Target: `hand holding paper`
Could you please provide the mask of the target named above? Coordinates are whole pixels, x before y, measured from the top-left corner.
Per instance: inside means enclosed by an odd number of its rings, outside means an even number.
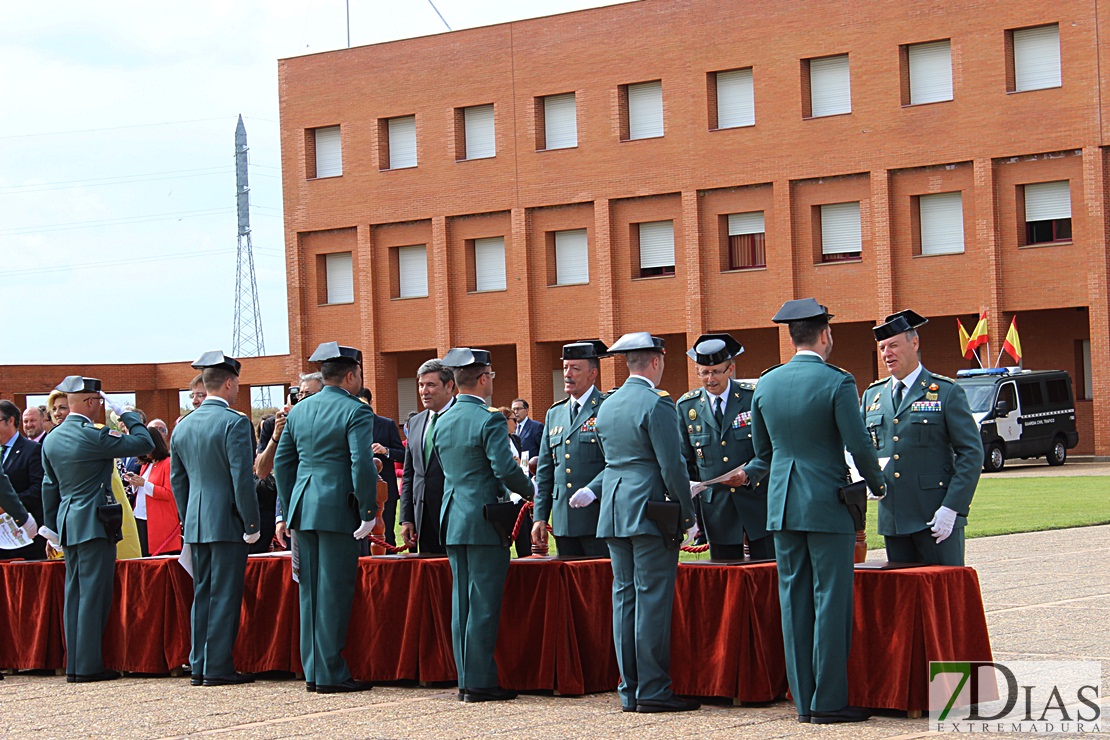
[[[56,547],[60,547],[60,540],[58,534],[54,532],[49,528],[45,526],[41,526],[38,530],[38,534],[42,535],[50,544]]]
[[[25,523],[22,528],[28,537],[32,539],[35,537],[39,530],[38,525],[32,514],[28,513],[27,521]]]

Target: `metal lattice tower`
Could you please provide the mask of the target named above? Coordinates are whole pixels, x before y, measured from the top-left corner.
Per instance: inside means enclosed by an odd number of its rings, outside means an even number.
[[[236,357],[255,357],[265,355],[265,350],[254,263],[249,214],[248,149],[245,127],[240,114],[235,133],[236,191],[238,229],[236,285],[232,355]],[[262,407],[270,407],[271,401],[268,388],[262,388],[258,400]]]

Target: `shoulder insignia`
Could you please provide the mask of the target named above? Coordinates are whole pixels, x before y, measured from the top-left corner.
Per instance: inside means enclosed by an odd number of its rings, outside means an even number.
[[[500,409],[496,407],[490,406],[488,406],[487,409],[490,413],[500,413]]]
[[[246,413],[239,410],[228,407],[231,410],[238,415],[246,417],[247,415]]]
[[[760,377],[762,377],[765,375],[782,366],[782,363],[772,366],[761,372]]]
[[[743,382],[739,382],[738,384],[740,388],[745,390],[754,391],[756,387],[756,383]]]
[[[658,396],[664,398],[668,398],[670,395],[667,391],[659,389],[655,391]]]
[[[945,381],[949,383],[955,383],[956,381],[950,377],[934,373],[930,373],[934,380],[940,380]]]
[[[117,430],[112,429],[108,431],[109,436],[118,438],[122,437],[122,433],[121,432]]]
[[[570,400],[568,396],[552,404],[552,408],[565,404]]]
[[[882,384],[886,383],[889,379],[890,375],[886,377],[882,378],[871,383],[867,388],[869,389]]]
[[[700,389],[694,389],[689,391],[683,395],[678,399],[680,402],[695,398],[700,394]]]
[[[839,372],[845,375],[852,375],[848,371],[844,369],[826,362],[825,364],[830,368]]]

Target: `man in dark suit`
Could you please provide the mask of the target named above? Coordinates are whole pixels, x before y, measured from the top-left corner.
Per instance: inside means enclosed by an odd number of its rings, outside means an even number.
[[[537,458],[539,451],[544,425],[530,418],[530,410],[528,402],[523,399],[519,398],[512,401],[511,410],[517,425],[516,434],[520,439],[522,452],[527,452],[530,460]]]
[[[446,552],[441,535],[439,519],[444,485],[444,475],[438,457],[431,453],[431,446],[426,444],[430,432],[434,430],[432,423],[454,403],[455,385],[452,370],[445,367],[439,359],[432,359],[422,364],[418,370],[418,390],[424,410],[413,416],[408,423],[408,443],[405,456],[400,499],[402,536],[404,543],[413,551],[442,554]]]
[[[405,451],[396,422],[388,417],[375,415],[372,449],[375,457],[382,462],[381,478],[385,481],[388,493],[387,501],[383,506],[384,539],[391,545],[396,545],[395,536],[396,519],[399,497],[394,462],[404,462]],[[372,404],[372,392],[366,388],[362,388],[357,396],[368,404]]]
[[[19,410],[11,401],[0,401],[0,456],[2,460],[2,468],[25,508],[37,522],[43,522],[42,485],[44,474],[41,456],[41,445],[19,434],[21,417]],[[0,559],[45,560],[45,539],[38,535],[33,543],[22,548],[6,551],[0,550]]]

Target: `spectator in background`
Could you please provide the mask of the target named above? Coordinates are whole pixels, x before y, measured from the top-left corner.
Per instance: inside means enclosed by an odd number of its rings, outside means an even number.
[[[55,424],[51,417],[48,409],[45,404],[42,404],[37,407],[38,408],[43,419],[44,436],[54,428]]]
[[[23,432],[26,437],[41,444],[42,440],[46,433],[43,412],[36,406],[30,406],[22,413],[23,427]]]
[[[522,451],[528,452],[529,459],[535,459],[538,455],[544,425],[540,422],[530,419],[529,403],[525,399],[518,398],[513,401],[511,407],[512,417],[516,422],[516,433],[520,440]]]
[[[392,547],[396,545],[395,531],[399,498],[395,463],[404,463],[405,451],[396,422],[392,419],[375,414],[372,449],[376,458],[382,462],[382,478],[387,486],[388,497],[383,507],[384,538]],[[372,393],[368,388],[362,388],[356,396],[368,405],[372,405]]]
[[[275,536],[277,513],[277,490],[272,473],[273,459],[281,429],[284,428],[286,411],[282,410],[276,415],[266,415],[260,420],[258,432],[259,442],[256,450],[255,469],[255,487],[259,505],[261,535],[258,541],[249,547],[250,554],[269,552]],[[279,542],[284,543],[284,532]]]
[[[299,376],[300,381],[298,401],[320,392],[323,388],[324,384],[323,376],[321,372],[314,372],[310,373],[304,373]]]
[[[55,390],[50,393],[48,397],[47,406],[54,425],[57,426],[61,424],[69,413],[69,408],[67,396],[65,393]]]
[[[203,374],[198,374],[190,383],[190,397],[192,408],[196,410],[207,397],[207,391],[203,385]]]
[[[181,551],[181,528],[175,500],[171,489],[169,450],[168,445],[169,429],[162,419],[153,419],[148,425],[154,445],[153,451],[138,458],[142,464],[140,474],[128,473],[129,481],[138,493],[135,511],[137,525],[140,518],[139,509],[143,509],[143,524],[140,528],[144,556],[177,553]]]
[[[21,414],[16,404],[4,399],[0,404],[0,465],[26,510],[39,522],[43,521],[42,489],[44,474],[41,447],[38,443],[20,434]],[[0,559],[13,559],[40,560],[45,558],[45,538],[37,536],[33,543],[22,548],[0,551]]]

